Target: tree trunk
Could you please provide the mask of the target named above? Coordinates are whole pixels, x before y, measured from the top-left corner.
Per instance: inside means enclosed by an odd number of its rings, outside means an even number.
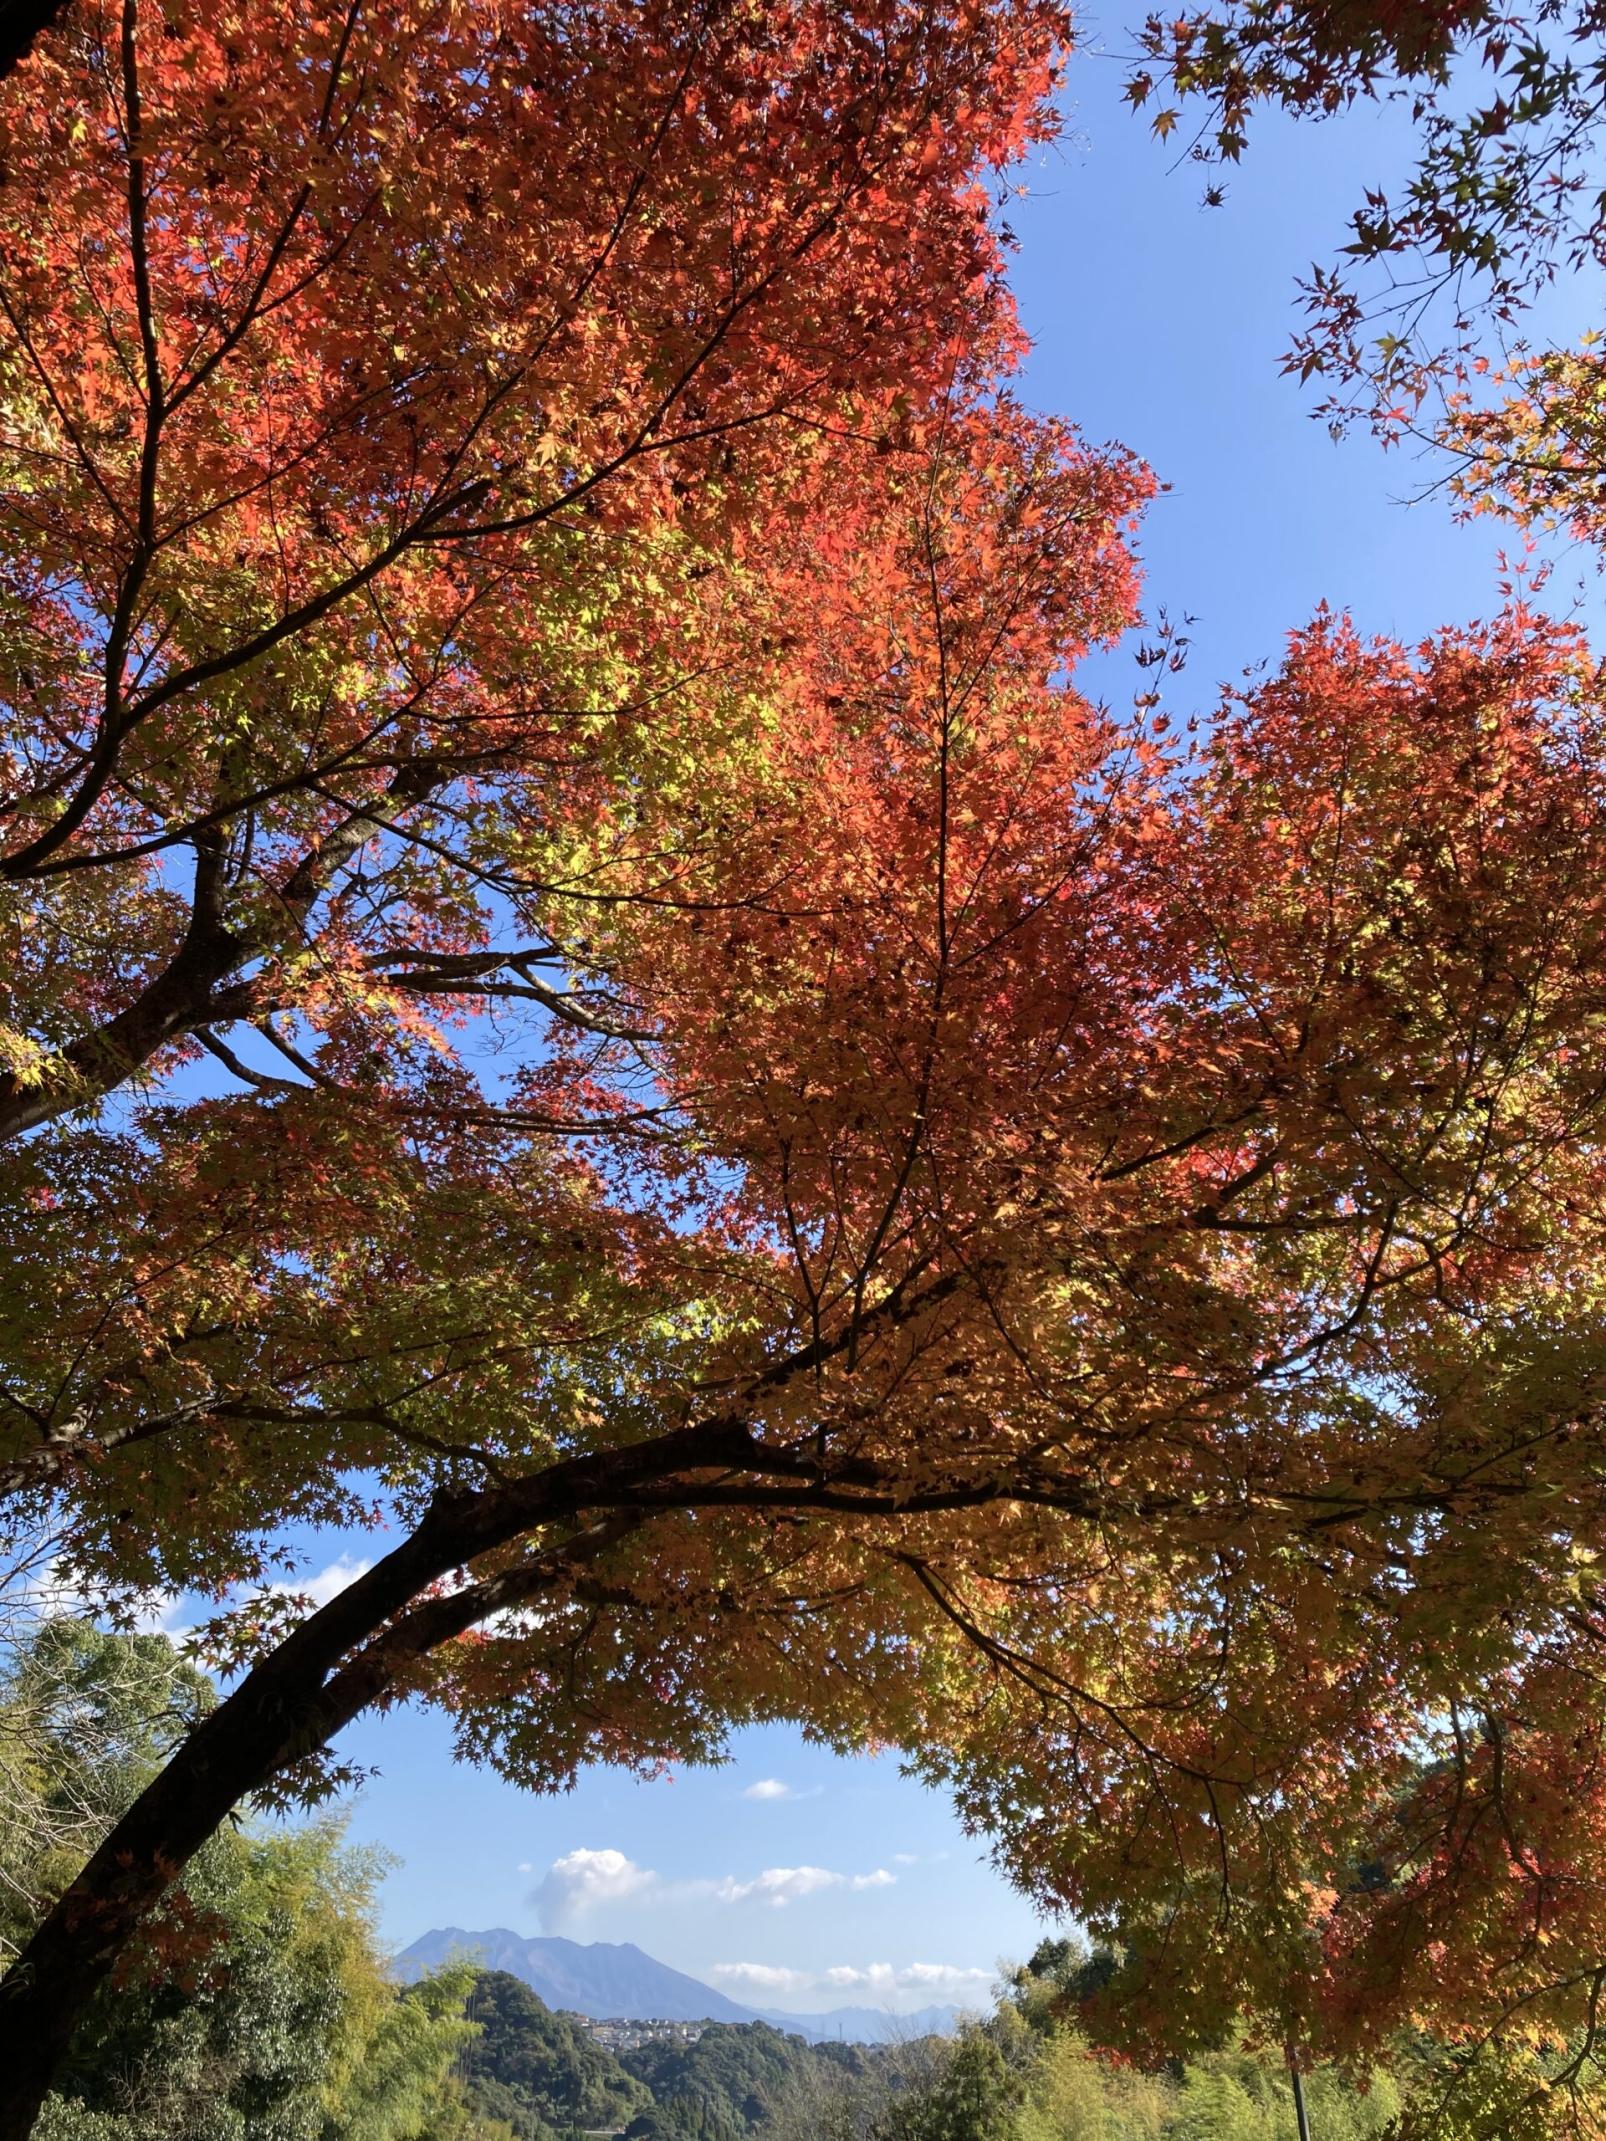
[[[26,2141],[71,2037],[126,1942],[232,1808],[295,1759],[319,1746],[381,1691],[364,1676],[328,1676],[344,1652],[370,1634],[438,1574],[445,1529],[430,1513],[416,1534],[297,1630],[200,1724],[100,1846],[0,1983],[0,2141]]]
[[[398,1671],[504,1604],[532,1595],[531,1574],[559,1577],[618,1538],[619,1523],[557,1542],[546,1557],[501,1578],[416,1600],[441,1578],[540,1526],[572,1520],[586,1510],[664,1508],[700,1498],[684,1473],[765,1459],[743,1426],[707,1421],[639,1444],[563,1459],[541,1473],[480,1491],[438,1495],[415,1533],[295,1630],[193,1731],[99,1847],[0,1982],[0,2141],[26,2141],[72,2036],[121,1951],[197,1851],[235,1806],[329,1739],[394,1684]],[[790,1470],[790,1460],[776,1452],[772,1467]]]
[[[410,1666],[482,1619],[568,1578],[654,1514],[705,1507],[828,1509],[891,1520],[1025,1497],[1084,1514],[1089,1507],[1085,1482],[1008,1482],[995,1478],[913,1492],[873,1458],[845,1456],[823,1477],[814,1456],[757,1441],[744,1421],[714,1417],[640,1443],[563,1458],[543,1471],[479,1490],[438,1493],[416,1532],[294,1631],[194,1730],[103,1842],[0,1983],[0,2141],[26,2141],[70,2041],[125,1945],[229,1811],[327,1740],[394,1686]],[[458,1589],[431,1592],[430,1586],[482,1556],[547,1526],[568,1527],[543,1553]],[[761,1381],[774,1387],[810,1366],[816,1347],[769,1368]],[[572,1529],[588,1513],[590,1529]]]

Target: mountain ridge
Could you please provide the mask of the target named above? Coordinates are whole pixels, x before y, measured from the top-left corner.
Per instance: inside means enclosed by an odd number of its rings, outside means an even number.
[[[599,2019],[707,2021],[741,2024],[761,2022],[812,2041],[886,2042],[892,2039],[951,2032],[957,2011],[952,2006],[931,2006],[909,2015],[893,2015],[873,2008],[845,2007],[818,2013],[794,2013],[748,2007],[647,1954],[633,1943],[578,1943],[559,1936],[522,1936],[503,1926],[479,1931],[450,1926],[430,1929],[393,1958],[396,1975],[411,1980],[455,1957],[473,1957],[488,1969],[504,1970],[531,1986],[547,2005]]]

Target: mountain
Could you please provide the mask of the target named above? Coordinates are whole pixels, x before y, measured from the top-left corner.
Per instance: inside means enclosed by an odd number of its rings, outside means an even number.
[[[530,1985],[551,2008],[571,2010],[594,2018],[705,2020],[739,2024],[761,2021],[813,2041],[878,2042],[952,2030],[956,2009],[932,2006],[912,2015],[894,2015],[861,2006],[808,2015],[751,2009],[653,1958],[633,1944],[577,1943],[560,1937],[525,1937],[503,1927],[478,1932],[449,1927],[428,1931],[398,1955],[393,1968],[403,1980],[412,1980],[456,1957],[472,1957],[488,1969],[504,1971]]]
[[[581,1944],[558,1937],[523,1937],[503,1927],[477,1933],[453,1927],[429,1931],[402,1952],[396,1962],[397,1974],[411,1980],[454,1956],[471,1956],[488,1968],[504,1971],[528,1983],[549,2006],[599,2018],[701,2020],[749,2023],[761,2017],[694,1979],[656,1961],[632,1944]]]

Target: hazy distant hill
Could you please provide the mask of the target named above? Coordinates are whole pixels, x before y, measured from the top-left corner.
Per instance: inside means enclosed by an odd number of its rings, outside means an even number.
[[[815,2041],[877,2042],[952,2030],[956,2010],[946,2006],[929,2007],[910,2015],[889,2016],[878,2010],[857,2006],[811,2015],[747,2008],[691,1977],[657,1961],[633,1944],[579,1943],[559,1937],[525,1937],[503,1927],[474,1932],[450,1926],[427,1932],[396,1957],[397,1974],[409,1980],[457,1955],[479,1959],[486,1968],[505,1971],[529,1984],[549,2006],[600,2018],[708,2020],[737,2024],[764,2021]]]
[[[872,2044],[902,2042],[924,2036],[953,2034],[959,2009],[951,2005],[933,2005],[909,2012],[892,2014],[885,2010],[866,2007],[844,2007],[820,2013],[800,2014],[767,2010],[755,2011],[757,2018],[783,2030],[801,2034],[810,2041]]]

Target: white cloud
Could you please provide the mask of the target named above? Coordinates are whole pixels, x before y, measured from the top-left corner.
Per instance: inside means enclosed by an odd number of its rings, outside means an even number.
[[[884,1867],[863,1875],[850,1875],[814,1866],[767,1868],[749,1880],[740,1881],[729,1875],[715,1885],[713,1892],[718,1900],[730,1903],[758,1900],[779,1908],[825,1889],[844,1889],[855,1893],[894,1885],[896,1877]]]
[[[979,1968],[959,1969],[943,1964],[917,1963],[908,1966],[899,1974],[901,1986],[906,1989],[922,1989],[928,1987],[950,1987],[957,1984],[986,1985],[991,1983],[994,1973]]]
[[[780,1780],[772,1778],[766,1778],[757,1781],[745,1789],[742,1796],[749,1801],[770,1802],[789,1799],[795,1796],[791,1786]]]
[[[759,1993],[790,1994],[821,1990],[836,1994],[854,1994],[879,2002],[910,1994],[958,2000],[985,1992],[993,1983],[993,1973],[985,1969],[926,1962],[897,1966],[883,1962],[860,1965],[838,1965],[816,1972],[746,1961],[715,1964],[710,1974],[721,1982],[744,1985]]]
[[[139,1635],[162,1635],[178,1645],[194,1632],[187,1619],[185,1601],[179,1594],[157,1590],[118,1595],[93,1593],[64,1575],[52,1561],[25,1593],[30,1609],[43,1617],[75,1616],[128,1627]],[[310,1599],[312,1610],[317,1611],[369,1570],[372,1562],[343,1554],[311,1575],[261,1586],[255,1596]]]
[[[356,1559],[344,1553],[315,1574],[272,1584],[268,1588],[272,1596],[303,1596],[311,1600],[314,1610],[324,1606],[367,1572],[373,1564],[368,1559]]]
[[[191,1631],[184,1625],[182,1600],[176,1594],[152,1591],[140,1595],[133,1605],[133,1628],[135,1633],[146,1635],[161,1635],[178,1644]]]
[[[960,1993],[991,1985],[993,1973],[983,1969],[919,1962],[897,1968],[887,1963],[873,1963],[866,1966],[836,1966],[822,1974],[822,1981],[836,1990],[866,1991],[880,1996],[909,1991]]]
[[[721,1878],[669,1881],[615,1849],[578,1848],[551,1863],[530,1898],[548,1932],[559,1931],[595,1909],[626,1903],[636,1906],[669,1902],[714,1901],[731,1904],[756,1902],[779,1908],[824,1891],[856,1893],[890,1887],[897,1878],[884,1867],[856,1875],[814,1866],[765,1868],[747,1880],[729,1874]],[[535,1871],[530,1862],[523,1862],[519,1872]]]
[[[744,1882],[729,1875],[717,1884],[714,1892],[720,1901],[734,1903],[756,1898],[778,1908],[823,1889],[842,1885],[844,1876],[822,1868],[804,1866],[794,1868],[778,1867],[766,1869]]]
[[[907,1867],[918,1863],[918,1855],[913,1853],[901,1852],[892,1855],[894,1864]]]
[[[601,1905],[648,1898],[662,1891],[658,1875],[634,1863],[619,1850],[577,1848],[552,1863],[531,1898],[548,1933],[561,1931],[579,1917]]]
[[[757,1991],[774,1993],[806,1990],[816,1982],[813,1973],[785,1967],[749,1962],[714,1964],[710,1974],[717,1979],[744,1984]]]
[[[181,1622],[182,1601],[177,1594],[154,1590],[114,1596],[93,1593],[62,1572],[58,1563],[52,1559],[23,1592],[28,1609],[42,1618],[74,1617],[100,1622],[113,1620],[140,1635],[164,1635],[177,1643],[187,1632]]]

